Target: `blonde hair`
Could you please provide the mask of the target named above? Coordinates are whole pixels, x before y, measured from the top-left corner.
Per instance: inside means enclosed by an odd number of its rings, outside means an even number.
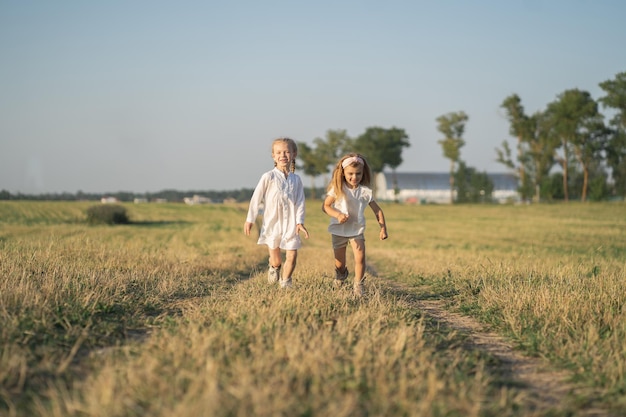
[[[343,186],[346,182],[344,172],[344,168],[343,164],[346,159],[352,159],[345,165],[348,166],[356,167],[362,164],[363,174],[359,185],[370,186],[371,178],[371,171],[366,159],[361,154],[353,153],[349,153],[340,158],[335,167],[332,176],[331,181],[327,187],[327,191],[333,189],[338,199],[344,195]]]
[[[286,143],[288,146],[290,151],[293,155],[293,159],[291,162],[290,170],[292,173],[295,172],[296,162],[295,164],[295,159],[297,155],[297,146],[296,142],[292,139],[287,137],[281,137],[273,140],[271,148],[273,155],[274,145],[277,143]],[[274,162],[274,166],[277,166],[276,162]]]

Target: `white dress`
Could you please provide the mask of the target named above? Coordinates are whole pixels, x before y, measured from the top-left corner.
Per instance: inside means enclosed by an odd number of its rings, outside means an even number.
[[[304,224],[305,212],[305,200],[304,189],[300,177],[294,173],[289,173],[287,177],[278,168],[274,169],[263,174],[258,183],[251,199],[246,220],[247,222],[254,223],[258,215],[262,213],[263,219],[258,244],[264,244],[273,249],[279,247],[285,250],[298,250],[301,246],[301,240],[297,232],[297,224]]]
[[[337,198],[334,188],[328,191],[328,195],[336,198],[333,207],[343,213],[349,215],[348,220],[344,223],[340,223],[336,218],[332,217],[327,230],[332,234],[344,237],[352,237],[364,233],[366,225],[365,214],[364,214],[367,207],[373,199],[373,194],[371,189],[360,184],[356,189],[352,189],[344,185],[343,188],[344,196],[341,198]]]

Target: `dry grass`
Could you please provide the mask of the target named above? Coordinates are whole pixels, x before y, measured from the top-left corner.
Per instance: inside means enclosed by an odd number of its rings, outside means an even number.
[[[626,361],[624,319],[626,240],[625,205],[509,206],[472,206],[458,207],[382,205],[389,223],[390,240],[379,242],[371,220],[368,232],[369,296],[360,302],[346,292],[331,289],[332,253],[318,201],[308,203],[307,226],[312,235],[300,252],[293,291],[282,291],[266,282],[267,251],[242,234],[246,206],[128,205],[132,225],[88,227],[82,221],[88,203],[0,202],[0,413],[18,416],[121,416],[376,415],[495,416],[574,415],[588,402],[602,402],[618,412],[626,411],[623,398]],[[464,349],[459,335],[432,326],[410,300],[416,297],[436,297],[446,300],[451,308],[471,314],[514,338],[524,350],[572,370],[587,393],[547,412],[526,405],[523,388],[501,382],[493,371],[492,358]],[[403,282],[407,291],[390,290],[387,281]]]

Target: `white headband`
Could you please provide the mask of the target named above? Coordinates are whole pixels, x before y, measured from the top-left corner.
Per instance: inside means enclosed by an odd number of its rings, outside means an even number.
[[[363,159],[357,156],[351,156],[342,161],[342,168],[346,168],[348,166],[352,164],[357,163],[361,165],[364,165],[364,163]]]

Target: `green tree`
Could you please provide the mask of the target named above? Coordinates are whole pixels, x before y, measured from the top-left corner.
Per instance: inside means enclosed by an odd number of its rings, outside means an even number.
[[[454,175],[456,163],[460,161],[460,149],[466,144],[462,137],[465,129],[465,125],[468,120],[468,116],[462,111],[457,112],[453,112],[440,116],[436,119],[438,123],[438,130],[445,136],[437,142],[442,146],[444,156],[450,160],[450,202],[454,203]]]
[[[323,173],[325,174],[330,172],[335,163],[343,154],[347,152],[353,140],[348,135],[346,130],[337,129],[339,130],[328,130],[326,133],[325,139],[319,138],[315,138],[313,141],[315,145],[315,153],[320,160],[320,165],[326,168]]]
[[[608,166],[611,168],[611,174],[614,182],[615,192],[623,197],[626,197],[626,72],[621,72],[616,75],[614,79],[603,81],[599,85],[606,94],[597,100],[605,107],[616,111],[609,123],[613,129],[606,146],[606,157]]]
[[[537,112],[528,118],[529,130],[529,135],[524,145],[524,150],[522,158],[522,162],[526,168],[526,183],[522,186],[534,191],[535,195],[535,201],[539,202],[541,199],[541,187],[544,182],[544,178],[548,177],[556,162],[555,158],[556,150],[560,143],[551,133],[548,121],[544,112]]]
[[[581,167],[582,171],[581,199],[583,202],[587,200],[587,196],[589,185],[591,167],[595,165],[599,165],[603,158],[603,155],[610,132],[602,120],[603,116],[597,112],[597,105],[596,107],[596,116],[583,125],[573,144],[574,154]]]
[[[510,124],[510,134],[517,138],[517,161],[513,161],[510,146],[504,140],[501,149],[496,148],[496,161],[517,172],[520,183],[519,191],[523,199],[528,200],[534,195],[534,200],[538,202],[541,196],[541,186],[555,163],[555,153],[560,143],[550,134],[550,130],[545,113],[537,112],[530,116],[526,114],[518,96],[514,94],[503,101],[502,106],[506,111],[508,120]]]
[[[603,163],[603,159],[593,159],[587,168],[587,176],[585,177],[583,170],[579,169],[570,172],[571,179],[570,182],[571,187],[574,194],[578,190],[583,190],[583,185],[586,181],[588,185],[588,191],[585,198],[589,201],[600,201],[608,199],[611,193],[607,183],[608,175]]]
[[[562,172],[555,172],[546,177],[542,182],[541,187],[541,197],[548,201],[559,200],[564,198],[563,185],[563,176]]]
[[[568,182],[568,175],[569,165],[572,149],[576,152],[576,148],[581,146],[581,140],[584,135],[583,130],[598,117],[597,104],[591,97],[588,92],[575,89],[571,89],[564,92],[558,96],[556,100],[548,105],[547,113],[550,121],[552,132],[560,141],[563,154],[558,160],[561,164],[563,175],[563,180],[564,200],[569,201]]]
[[[525,142],[529,142],[530,132],[530,127],[529,118],[526,114],[520,98],[517,94],[513,94],[505,99],[500,106],[505,109],[510,126],[509,131],[511,135],[517,139],[517,156],[518,164],[513,163],[511,156],[511,152],[507,142],[503,143],[503,151],[496,149],[498,156],[497,161],[503,163],[508,167],[516,170],[521,185],[526,184],[525,171],[525,165],[521,162],[524,156],[523,146]],[[525,199],[529,197],[522,191],[522,197]]]
[[[614,194],[626,198],[626,130],[614,129],[611,132],[606,148],[606,158],[608,166],[611,168],[611,174],[613,182]]]
[[[374,178],[387,167],[391,168],[393,185],[397,200],[398,187],[396,173],[396,169],[402,162],[402,154],[403,148],[410,146],[406,132],[402,129],[394,127],[387,129],[380,127],[370,127],[353,142],[354,151],[360,153],[366,157]]]
[[[328,172],[328,161],[318,155],[318,147],[314,148],[304,142],[297,142],[298,150],[298,157],[302,163],[301,168],[305,174],[311,178],[311,198],[314,199],[316,198],[315,178],[327,172]]]
[[[352,140],[347,134],[346,130],[327,130],[325,138],[316,137],[313,141],[313,147],[303,142],[298,143],[299,153],[299,157],[303,164],[302,168],[306,175],[313,176],[326,175],[331,171],[335,163],[350,147]],[[313,199],[315,187],[312,187]],[[328,181],[325,177],[323,182],[328,183]]]
[[[622,72],[617,74],[613,80],[607,80],[599,84],[606,94],[606,96],[599,98],[598,101],[603,104],[603,106],[614,109],[617,111],[610,123],[615,126],[626,130],[626,72]]]
[[[476,203],[491,202],[494,186],[486,172],[478,172],[475,168],[467,166],[464,161],[459,161],[457,170],[454,175],[457,193],[457,203]]]

